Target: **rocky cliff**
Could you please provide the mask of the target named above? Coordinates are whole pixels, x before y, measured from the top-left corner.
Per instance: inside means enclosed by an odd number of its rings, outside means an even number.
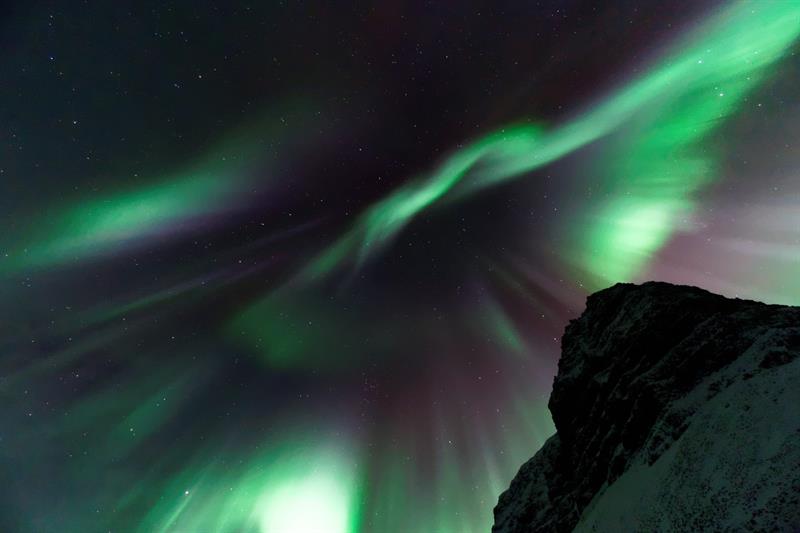
[[[652,282],[641,285],[619,284],[588,297],[585,313],[568,325],[562,340],[562,354],[549,403],[557,432],[520,470],[496,506],[494,532],[631,531],[800,531],[800,309],[721,297],[697,288]]]

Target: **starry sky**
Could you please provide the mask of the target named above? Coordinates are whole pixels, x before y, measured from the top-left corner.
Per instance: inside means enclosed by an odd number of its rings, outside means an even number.
[[[565,323],[580,314],[586,295],[617,282],[655,279],[697,285],[728,296],[800,305],[800,2],[596,1],[581,0],[426,2],[85,2],[9,2],[0,7],[0,530],[9,532],[254,533],[468,533],[489,531],[493,506],[518,469],[555,430],[546,407]]]

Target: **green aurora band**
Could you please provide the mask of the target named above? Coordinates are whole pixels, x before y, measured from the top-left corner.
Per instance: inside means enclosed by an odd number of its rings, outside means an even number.
[[[768,75],[768,67],[781,58],[800,33],[800,5],[793,2],[742,2],[718,14],[695,31],[656,67],[567,123],[547,130],[527,125],[511,126],[490,134],[453,154],[430,175],[412,182],[367,209],[350,231],[314,260],[301,275],[307,281],[324,276],[353,258],[358,264],[383,247],[421,211],[527,174],[613,133],[616,150],[600,167],[598,192],[587,234],[572,235],[577,245],[566,253],[566,258],[592,279],[589,286],[598,287],[629,279],[644,267],[651,256],[668,240],[681,220],[692,213],[694,194],[716,177],[717,155],[702,143],[746,101],[746,95]],[[586,224],[576,224],[583,233]]]
[[[21,216],[13,218],[8,231],[0,236],[0,274],[16,274],[29,270],[60,266],[117,253],[149,238],[184,233],[192,229],[194,220],[232,211],[241,207],[249,187],[265,189],[273,183],[270,171],[278,158],[281,145],[300,137],[308,138],[308,103],[297,99],[288,99],[275,109],[284,109],[285,113],[266,112],[258,119],[230,132],[199,157],[168,172],[148,177],[146,186],[132,189],[94,191],[91,197],[73,205],[67,198],[58,205],[44,206],[47,216],[36,213],[34,217]],[[284,117],[287,113],[292,117],[291,122]],[[257,174],[258,184],[253,183]]]

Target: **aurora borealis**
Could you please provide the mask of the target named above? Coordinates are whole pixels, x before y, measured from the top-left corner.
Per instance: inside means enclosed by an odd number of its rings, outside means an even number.
[[[616,282],[658,279],[774,303],[800,304],[800,63],[800,1],[596,3],[548,0],[540,3],[508,2],[338,4],[322,3],[22,3],[9,7],[3,19],[0,179],[0,395],[0,532],[468,533],[489,531],[496,498],[554,429],[546,408],[564,326],[581,312],[585,295]]]

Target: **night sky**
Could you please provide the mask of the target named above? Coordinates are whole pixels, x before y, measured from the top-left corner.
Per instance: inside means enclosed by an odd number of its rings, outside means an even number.
[[[728,296],[800,305],[800,1],[700,2],[494,1],[479,2],[130,2],[13,2],[0,5],[0,532],[487,533],[495,503],[518,469],[555,430],[546,407],[565,323],[580,314],[586,295],[620,281],[660,280],[697,285]]]

